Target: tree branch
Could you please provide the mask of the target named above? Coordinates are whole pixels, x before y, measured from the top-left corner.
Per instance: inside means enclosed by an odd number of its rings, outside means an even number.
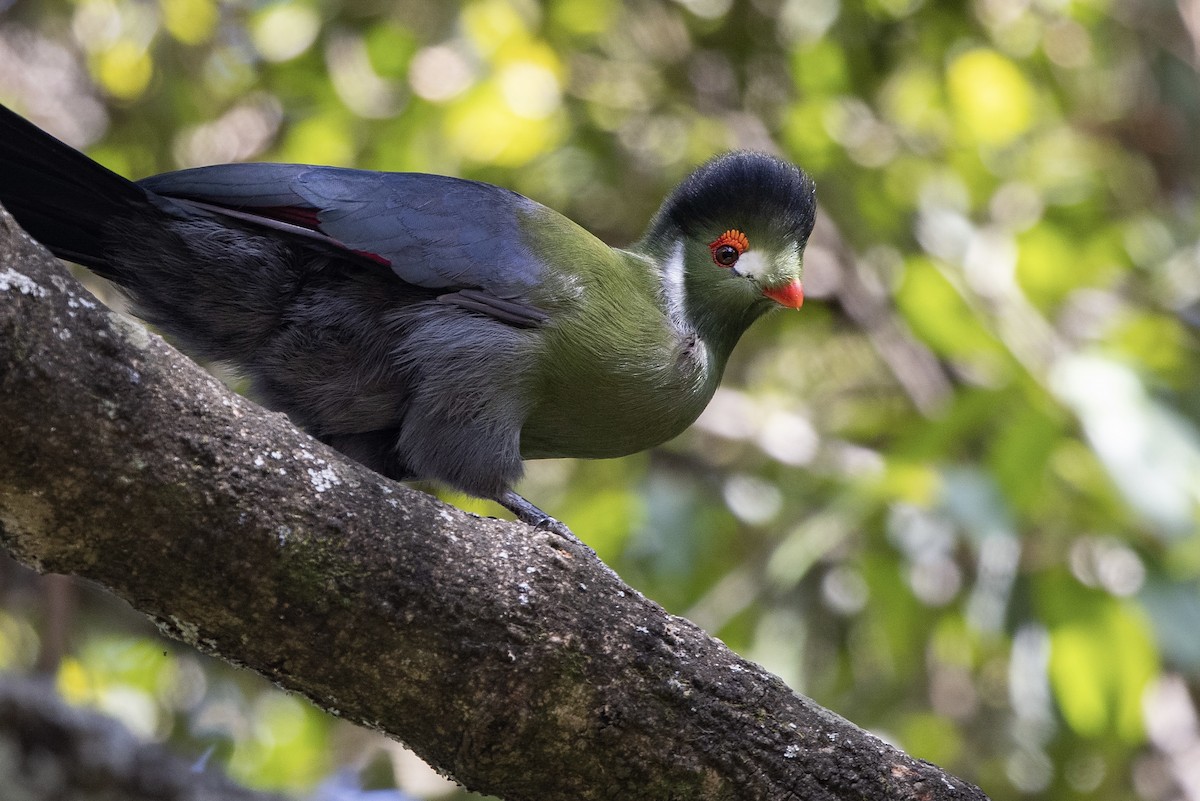
[[[893,748],[792,691],[774,676],[632,590],[588,550],[522,525],[476,518],[352,464],[292,427],[288,421],[237,396],[159,339],[98,305],[65,271],[0,212],[0,542],[38,570],[76,574],[106,586],[155,621],[164,632],[236,664],[244,665],[336,714],[396,737],[466,786],[510,799],[923,799],[985,799],[981,791]]]

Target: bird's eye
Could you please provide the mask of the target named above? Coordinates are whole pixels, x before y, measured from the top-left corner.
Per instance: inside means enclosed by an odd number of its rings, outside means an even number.
[[[732,267],[738,260],[741,254],[750,248],[747,237],[740,230],[732,229],[726,231],[709,245],[713,260],[717,265],[726,268]]]
[[[713,258],[716,264],[723,267],[731,267],[738,261],[740,254],[734,246],[730,245],[721,245],[713,250]]]

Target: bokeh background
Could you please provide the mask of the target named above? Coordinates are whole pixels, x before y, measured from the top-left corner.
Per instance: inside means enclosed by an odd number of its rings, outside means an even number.
[[[309,0],[42,0],[0,3],[0,100],[129,177],[225,160],[280,160],[447,173],[506,185],[566,213],[614,245],[635,240],[665,193],[702,159],[737,146],[777,151],[816,177],[822,217],[806,258],[807,305],[760,322],[742,343],[712,406],[690,431],[656,451],[616,461],[532,463],[522,492],[567,522],[633,585],[785,678],[791,686],[883,737],[980,785],[995,799],[1200,799],[1200,75],[1200,0],[637,0]],[[466,798],[395,745],[336,721],[248,675],[160,640],[137,615],[95,588],[30,575],[8,562],[0,573],[0,671],[50,674],[70,701],[97,707],[248,784],[305,795],[333,780],[410,799]],[[449,499],[486,515],[501,511],[460,496]]]

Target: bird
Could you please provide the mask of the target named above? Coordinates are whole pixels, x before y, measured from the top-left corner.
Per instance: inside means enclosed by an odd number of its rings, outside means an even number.
[[[136,313],[194,358],[228,364],[247,379],[249,395],[338,451],[391,479],[433,481],[500,504],[527,524],[574,538],[568,527],[514,491],[527,459],[619,457],[659,445],[687,428],[711,401],[736,343],[751,324],[771,310],[801,308],[803,255],[816,218],[815,184],[803,170],[770,154],[740,150],[721,154],[700,165],[667,196],[637,242],[613,248],[570,219],[510,189],[452,176],[293,164],[239,163],[190,168],[129,181],[0,104],[0,202],[29,234],[53,253],[117,284]]]

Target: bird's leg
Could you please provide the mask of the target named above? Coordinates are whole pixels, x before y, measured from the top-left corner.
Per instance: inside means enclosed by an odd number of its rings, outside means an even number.
[[[565,524],[547,514],[517,493],[510,489],[505,491],[495,500],[518,517],[519,520],[537,529],[547,530],[575,543],[583,544],[570,530]]]

